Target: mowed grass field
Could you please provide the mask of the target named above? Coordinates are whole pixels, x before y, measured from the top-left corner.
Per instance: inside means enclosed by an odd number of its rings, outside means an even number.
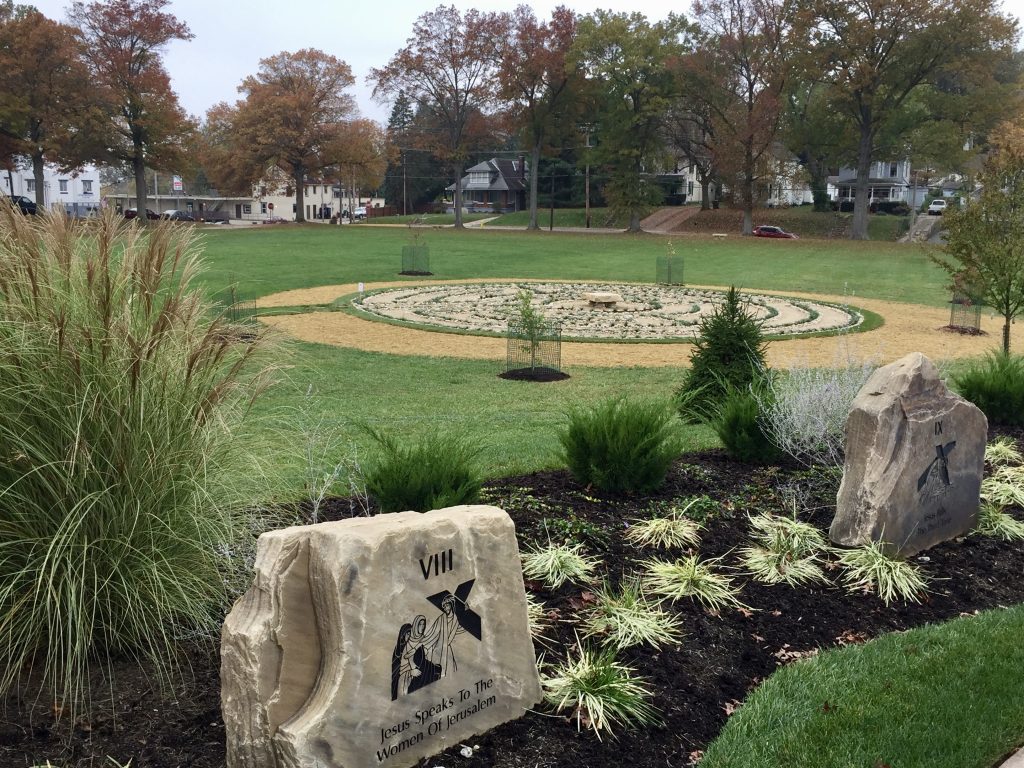
[[[683,375],[683,368],[573,368],[566,382],[535,384],[498,379],[503,362],[395,356],[282,340],[277,356],[280,382],[256,408],[257,439],[268,438],[287,493],[299,495],[305,471],[306,438],[300,433],[318,425],[320,435],[335,434],[336,446],[326,458],[334,460],[347,450],[366,458],[373,448],[357,424],[366,423],[410,439],[439,430],[452,430],[481,444],[480,463],[488,476],[510,475],[559,465],[556,433],[568,409],[616,395],[669,398]],[[793,241],[685,236],[671,239],[675,251],[685,257],[685,282],[781,292],[808,291],[849,297],[852,304],[860,296],[941,306],[947,300],[944,274],[929,260],[930,246],[805,240]],[[413,241],[409,227],[307,225],[216,230],[204,233],[205,283],[213,294],[235,283],[240,296],[252,298],[280,291],[329,284],[399,280],[401,247]],[[435,279],[508,278],[654,282],[656,257],[666,252],[667,236],[643,235],[416,229],[420,239],[430,247],[430,265]],[[708,427],[679,426],[683,444],[694,449],[718,444]]]

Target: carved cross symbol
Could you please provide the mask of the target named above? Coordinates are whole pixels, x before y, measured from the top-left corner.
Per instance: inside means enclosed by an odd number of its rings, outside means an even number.
[[[450,596],[454,598],[453,605],[454,614],[460,626],[478,640],[481,640],[481,617],[467,606],[466,601],[475,582],[475,578],[460,584],[456,589],[454,595],[446,589],[426,598],[437,608],[442,611],[446,599]]]
[[[936,456],[928,466],[919,478],[917,484],[917,490],[921,491],[928,479],[934,467],[938,466],[941,479],[944,486],[949,486],[950,482],[948,470],[948,455],[956,447],[956,441],[952,441],[944,445],[935,446]]]

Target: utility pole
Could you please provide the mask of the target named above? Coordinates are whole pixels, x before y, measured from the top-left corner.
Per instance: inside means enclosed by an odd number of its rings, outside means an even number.
[[[552,164],[552,169],[550,177],[550,208],[549,231],[553,231],[554,207],[554,167]]]
[[[407,177],[406,158],[405,151],[402,150],[403,187],[403,215],[408,215],[407,206]]]

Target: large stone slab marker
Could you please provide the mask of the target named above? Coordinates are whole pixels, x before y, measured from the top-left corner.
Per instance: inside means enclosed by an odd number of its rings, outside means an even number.
[[[514,526],[506,513],[494,507],[464,506],[421,514],[409,512],[284,529],[260,536],[254,584],[229,612],[222,633],[222,698],[229,768],[402,768],[519,716],[541,699]]]
[[[844,472],[837,499],[837,512],[830,529],[831,540],[842,545],[857,545],[882,541],[891,555],[904,558],[969,531],[976,524],[987,434],[987,419],[977,407],[948,390],[932,363],[921,353],[913,353],[876,371],[857,394],[846,424],[846,452]]]

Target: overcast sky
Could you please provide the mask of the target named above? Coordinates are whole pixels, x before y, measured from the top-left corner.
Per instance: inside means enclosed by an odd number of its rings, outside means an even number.
[[[166,51],[164,61],[183,108],[202,118],[209,107],[220,101],[234,102],[241,79],[257,70],[259,60],[280,52],[316,47],[349,63],[357,82],[353,93],[363,115],[386,123],[390,106],[375,103],[365,80],[371,68],[383,66],[407,41],[415,19],[438,3],[397,0],[382,2],[323,0],[306,0],[295,5],[279,0],[253,0],[243,3],[214,0],[171,0],[169,10],[188,24],[195,37],[191,42],[173,42]],[[618,11],[634,11],[638,3],[601,1],[588,4],[566,0],[531,4],[539,18],[549,18],[552,9],[562,3],[585,15],[598,7]],[[687,12],[690,1],[649,0],[642,10],[652,20],[664,18],[670,11]],[[489,11],[513,10],[519,1],[479,0],[472,2],[450,1],[443,4]],[[19,0],[35,6],[50,18],[64,21],[68,0]],[[1024,15],[1024,0],[1005,0],[1004,9],[1020,18]]]

